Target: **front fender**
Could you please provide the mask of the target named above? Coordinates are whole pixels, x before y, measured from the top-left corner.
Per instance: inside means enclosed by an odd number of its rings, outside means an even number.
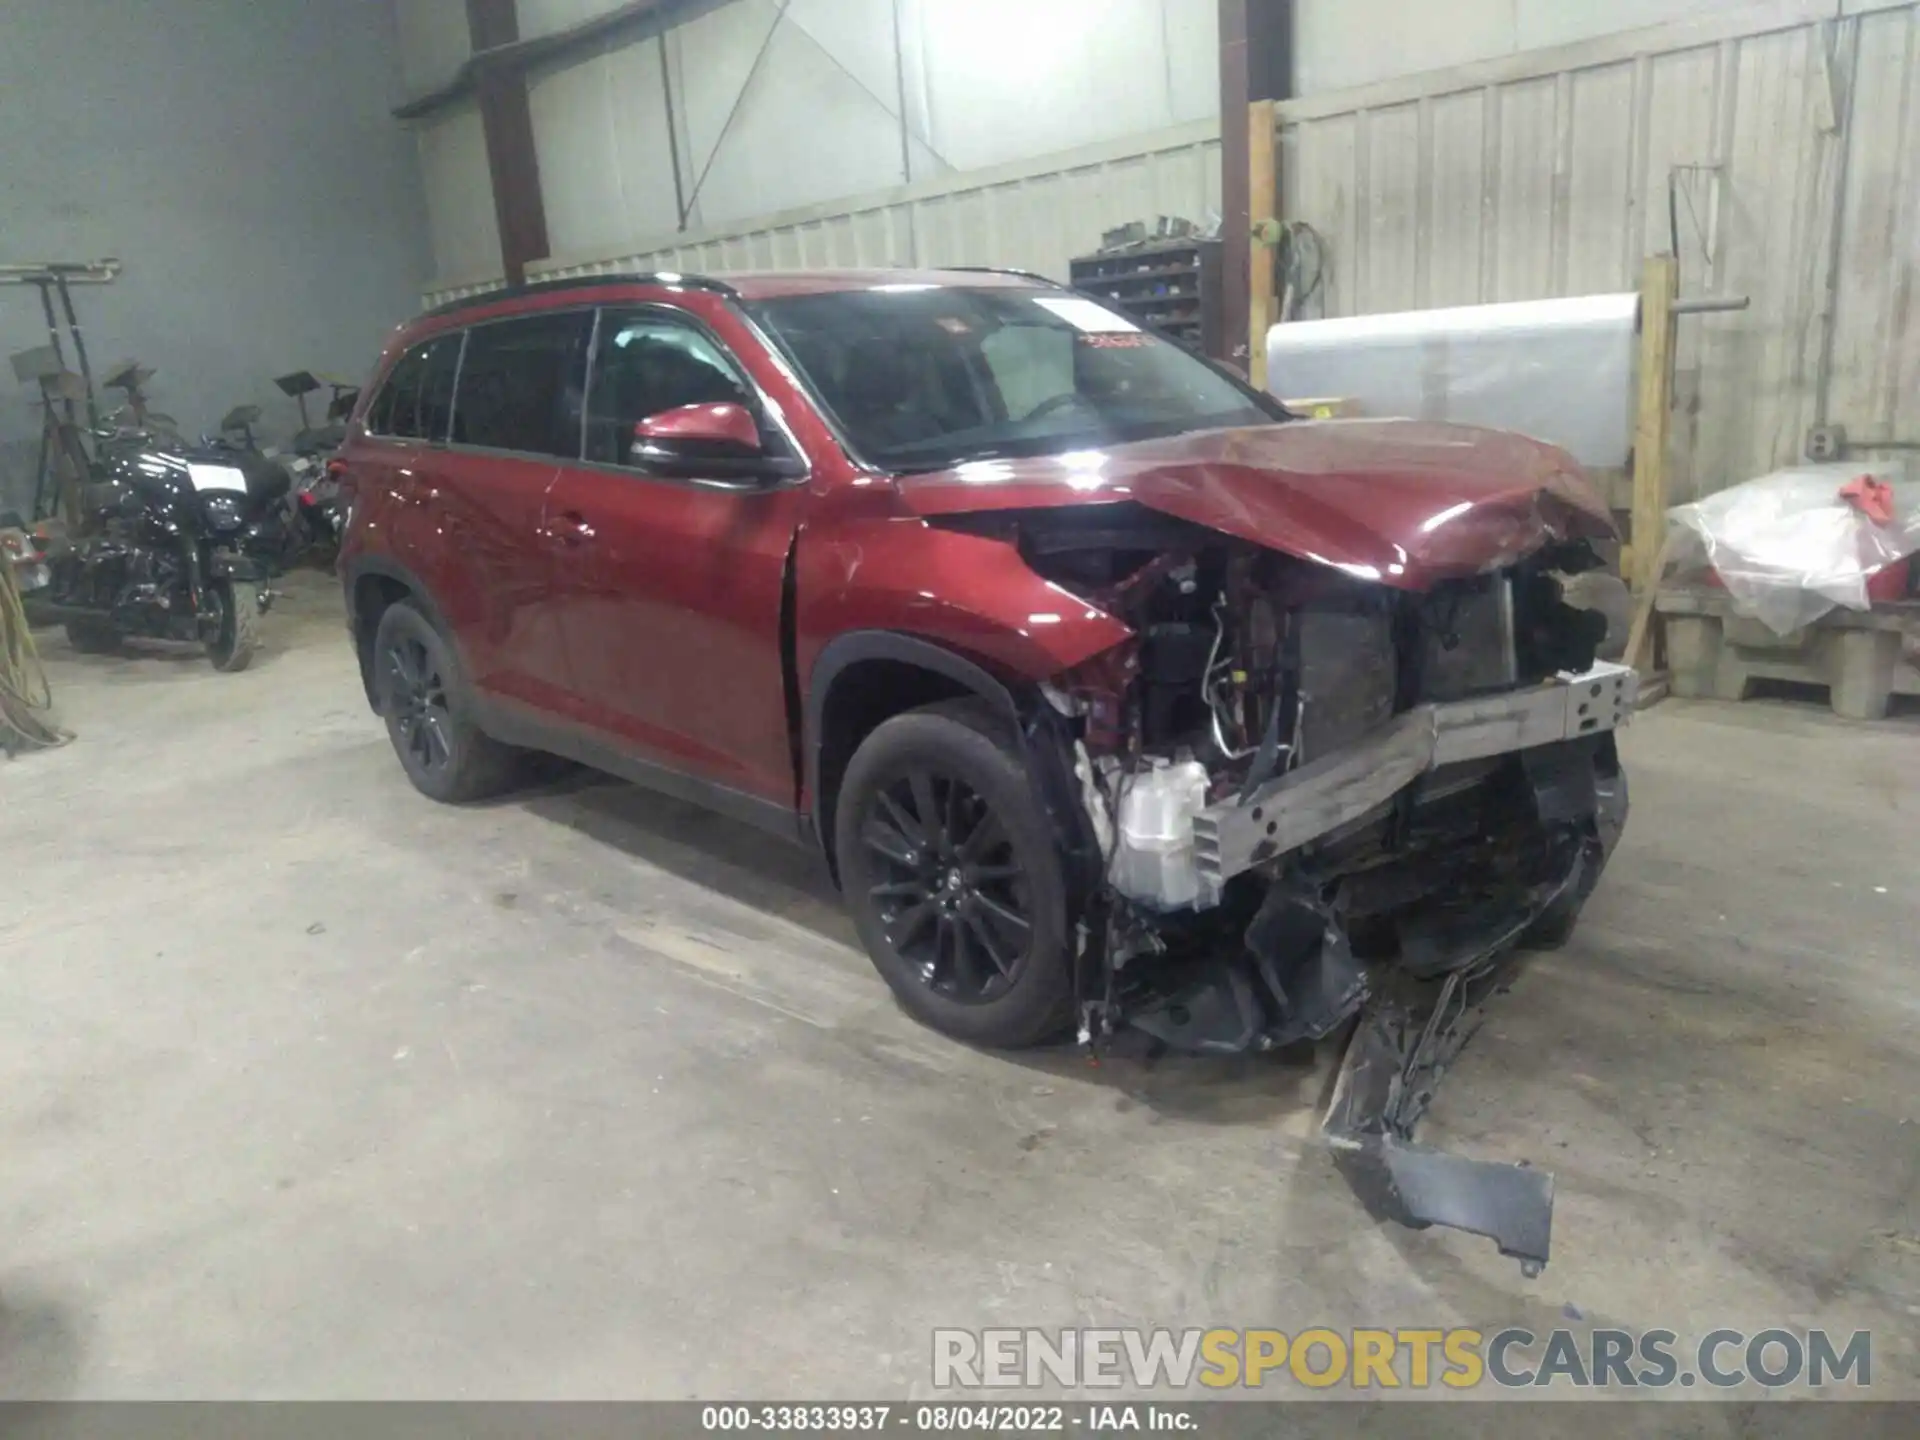
[[[853,631],[887,631],[917,636],[956,651],[1007,677],[1040,682],[1131,638],[1132,628],[1030,569],[1012,543],[936,528],[913,516],[858,520],[803,538],[797,558],[798,630],[801,692],[810,690],[812,670],[827,642]]]
[[[1047,705],[1033,700],[1030,690],[1024,700],[987,670],[940,644],[915,636],[888,631],[862,630],[841,635],[825,646],[812,670],[805,701],[805,788],[810,818],[836,880],[839,876],[831,838],[831,820],[822,783],[822,757],[826,710],[837,679],[850,668],[869,661],[891,661],[944,676],[987,703],[998,714],[1024,750],[1029,779],[1040,804],[1052,820],[1067,867],[1071,901],[1078,906],[1096,885],[1102,855],[1080,800],[1072,772],[1070,742],[1060,716]]]

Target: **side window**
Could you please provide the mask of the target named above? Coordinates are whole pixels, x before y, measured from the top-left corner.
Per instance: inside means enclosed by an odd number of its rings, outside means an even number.
[[[408,350],[395,364],[369,411],[367,423],[369,431],[377,435],[402,437],[414,435],[421,382],[425,369],[428,343]]]
[[[439,337],[431,344],[425,359],[418,406],[418,422],[414,433],[426,440],[437,442],[446,440],[453,408],[455,378],[460,363],[463,335],[456,333]]]
[[[603,311],[588,398],[586,459],[605,464],[628,464],[636,423],[663,412],[686,405],[727,402],[741,404],[757,417],[758,403],[734,362],[697,327],[662,310]]]
[[[452,438],[455,443],[569,458],[578,456],[585,354],[592,323],[591,311],[546,313],[476,325],[467,332],[452,420]]]

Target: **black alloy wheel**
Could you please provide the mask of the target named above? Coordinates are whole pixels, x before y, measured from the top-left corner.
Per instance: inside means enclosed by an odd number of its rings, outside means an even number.
[[[890,944],[926,987],[952,1001],[976,1006],[1000,998],[1015,984],[1032,950],[1034,925],[1026,882],[1006,826],[983,797],[963,779],[922,767],[902,772],[870,792],[860,831],[861,843],[869,854],[870,896]]]
[[[392,635],[382,657],[389,717],[396,729],[396,740],[411,763],[408,768],[427,775],[443,774],[453,761],[452,719],[446,686],[436,660],[419,638],[410,634]]]
[[[925,1023],[959,1040],[1014,1050],[1051,1040],[1071,1024],[1073,1013],[1070,905],[1055,827],[1039,799],[1017,729],[983,702],[956,698],[897,715],[877,726],[857,747],[834,797],[834,852],[838,879],[864,948],[904,1009]]]
[[[464,705],[466,690],[457,653],[427,618],[408,601],[391,604],[379,619],[372,649],[375,708],[383,716],[395,752],[414,786],[430,798],[446,803],[466,803],[501,794],[518,783],[526,756],[490,738]]]

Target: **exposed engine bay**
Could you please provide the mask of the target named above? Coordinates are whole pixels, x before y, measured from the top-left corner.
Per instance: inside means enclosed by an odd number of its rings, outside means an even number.
[[[1567,602],[1565,581],[1603,564],[1588,540],[1550,542],[1507,566],[1409,591],[1388,577],[1287,555],[1129,503],[954,516],[940,523],[1010,541],[1038,574],[1133,628],[1135,640],[1053,680],[1028,742],[1064,749],[1091,842],[1076,981],[1082,1043],[1097,1047],[1126,1026],[1182,1051],[1222,1054],[1280,1049],[1354,1027],[1323,1129],[1368,1208],[1409,1225],[1447,1224],[1487,1235],[1533,1275],[1548,1259],[1553,1181],[1544,1171],[1459,1158],[1411,1143],[1438,1081],[1478,1024],[1484,1000],[1509,982],[1523,950],[1564,939],[1622,829],[1627,799],[1612,732],[1632,712],[1633,672],[1598,660],[1610,632],[1605,614]]]

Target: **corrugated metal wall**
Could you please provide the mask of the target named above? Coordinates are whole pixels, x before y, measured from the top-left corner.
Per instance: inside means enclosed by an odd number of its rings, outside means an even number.
[[[766,227],[770,216],[821,204],[855,210],[886,189],[960,180],[967,191],[982,172],[1100,144],[1144,152],[1163,129],[1209,120],[1217,111],[1217,0],[735,0],[694,9],[660,36],[638,23],[529,74],[529,99],[552,255],[576,263],[654,245],[660,236]],[[498,259],[472,264],[495,241],[483,171],[477,197],[464,145],[468,130],[439,117],[421,129],[421,161],[431,205],[438,289],[497,272]],[[458,0],[399,0],[410,87],[445,79],[464,54],[464,22]],[[545,35],[613,8],[615,0],[518,0],[523,35]]]
[[[864,203],[772,217],[757,225],[691,236],[594,265],[541,267],[541,274],[591,273],[593,269],[735,270],[765,268],[900,265],[940,266],[991,265],[1027,269],[1065,280],[1070,258],[1096,249],[1103,228],[1164,213],[1196,218],[1220,207],[1217,127],[1207,123],[1115,146],[1037,162],[1030,167],[961,176]]]
[[[1820,410],[1857,440],[1920,440],[1920,330],[1912,313],[1920,260],[1920,20],[1914,0],[1839,0],[1763,0],[1739,10],[1283,104],[1283,210],[1314,225],[1329,243],[1325,314],[1348,314],[1633,289],[1642,258],[1678,243],[1685,295],[1749,295],[1749,311],[1681,321],[1674,495],[1686,499],[1792,461]],[[648,240],[534,268],[549,276],[631,269],[721,270],[779,266],[996,264],[1058,276],[1112,224],[1166,212],[1198,217],[1220,206],[1217,131],[1201,122],[1050,158],[940,177],[854,199]],[[476,251],[490,239],[490,215],[468,217]],[[435,301],[485,286],[441,287]]]
[[[724,271],[763,268],[910,265],[993,265],[1027,269],[1065,279],[1070,258],[1096,249],[1102,229],[1133,219],[1173,213],[1195,219],[1221,207],[1217,127],[1205,122],[1030,162],[945,178],[845,202],[768,216],[755,223],[667,237],[592,259],[529,266],[530,279],[630,270]],[[431,305],[488,287],[478,284],[437,289],[426,298]]]
[[[415,127],[430,234],[433,239],[437,275],[448,280],[485,280],[496,284],[502,273],[498,225],[480,112],[474,103],[466,100]]]
[[[1677,231],[1684,295],[1750,295],[1748,312],[1686,318],[1680,324],[1675,498],[1708,492],[1795,459],[1816,414],[1831,314],[1828,417],[1857,437],[1920,439],[1920,330],[1910,315],[1920,231],[1920,24],[1914,4],[1850,0],[1837,20],[1834,3],[1780,3],[1282,105],[1283,213],[1316,226],[1329,245],[1325,314],[1341,315],[1635,289],[1642,256],[1670,249]]]
[[[1443,4],[1413,4],[1406,0],[1295,0],[1295,93],[1304,96],[1550,47],[1723,10],[1755,7],[1756,0],[1448,0]]]

